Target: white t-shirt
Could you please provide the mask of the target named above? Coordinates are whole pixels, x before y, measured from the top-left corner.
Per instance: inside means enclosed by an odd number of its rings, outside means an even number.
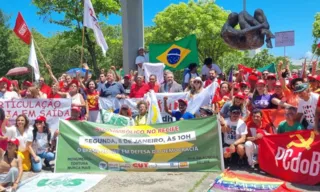
[[[215,70],[216,74],[218,74],[218,75],[222,73],[221,69],[220,68],[217,64],[212,64],[212,67],[210,68],[207,67],[207,65],[203,65],[201,74],[204,75],[206,75],[206,78],[210,77],[209,76],[210,69],[211,71],[212,69]]]
[[[19,99],[19,95],[14,91],[6,91],[3,96],[3,99]]]
[[[317,107],[317,103],[319,98],[319,95],[315,93],[311,93],[309,100],[307,101],[300,99],[299,98],[298,111],[296,112],[300,113],[304,114],[303,115],[306,119],[309,125],[308,124],[308,129],[313,129],[315,120],[315,112]]]
[[[198,76],[198,74],[196,73],[190,73],[189,75],[189,73],[186,73],[184,79],[184,83],[187,83],[188,84],[190,79],[193,78],[199,77]],[[190,75],[190,74],[191,74],[191,78]]]
[[[136,57],[135,64],[138,65],[140,63],[142,63],[142,66],[144,62],[145,63],[146,62],[147,62],[145,57],[144,56],[140,56],[140,55]],[[140,75],[144,76],[144,74],[143,67],[144,66],[140,67],[138,66],[137,65],[138,69],[138,75]]]
[[[32,147],[35,153],[37,154],[41,154],[45,152],[46,152],[47,148],[49,147],[48,140],[48,134],[46,133],[41,133],[37,132],[36,139],[35,143],[34,141],[33,143],[33,134],[34,133],[30,132],[28,134],[28,142],[32,142]]]
[[[237,140],[243,135],[247,135],[248,131],[247,132],[247,127],[244,121],[240,119],[236,122],[231,122],[230,118],[226,118],[225,123],[226,121],[226,125],[228,125],[232,130],[228,133],[223,133],[224,137],[224,143],[231,145],[232,144]]]
[[[14,139],[18,139],[19,141],[19,151],[23,152],[26,151],[26,146],[29,132],[33,133],[32,132],[33,127],[30,127],[21,135],[19,131],[18,130],[15,125],[14,126],[6,127],[6,133],[3,135],[8,137],[8,140]]]

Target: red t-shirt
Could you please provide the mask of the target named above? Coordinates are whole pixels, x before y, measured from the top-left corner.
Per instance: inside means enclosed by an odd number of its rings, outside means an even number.
[[[5,140],[0,140],[0,148],[4,150],[5,152],[7,150],[7,146],[8,142],[7,139],[3,139]],[[4,136],[4,133],[3,135],[1,128],[0,130],[0,136]],[[0,121],[0,125],[2,125],[2,121]]]
[[[51,91],[50,95],[49,95],[46,97],[50,99],[53,98],[62,98],[61,95],[60,95],[57,93],[53,94]]]
[[[92,91],[94,92],[89,92],[86,88],[85,91],[85,92],[87,96],[87,99],[89,110],[99,110],[99,102],[98,102],[99,100],[97,96],[99,96],[99,92],[96,90]]]
[[[149,90],[154,90],[154,92],[158,93],[160,88],[159,84],[157,84],[157,83],[153,85],[149,83],[148,82]]]
[[[131,87],[130,93],[129,97],[132,98],[141,98],[145,96],[143,95],[149,91],[149,86],[146,84],[144,83],[140,86],[136,85],[138,84],[133,84]]]
[[[247,137],[254,137],[259,133],[263,135],[266,135],[266,133],[274,134],[272,127],[268,124],[263,122],[262,123],[261,127],[257,127],[257,126],[253,121],[249,121],[247,124],[247,126],[248,132]],[[254,141],[255,144],[259,145],[260,139]]]
[[[51,94],[51,87],[46,84],[43,84],[40,89],[40,91],[46,94],[47,96]]]

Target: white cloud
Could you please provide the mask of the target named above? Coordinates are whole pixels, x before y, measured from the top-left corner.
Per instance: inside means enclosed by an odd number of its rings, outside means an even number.
[[[305,58],[310,59],[312,58],[313,53],[311,51],[307,51],[305,54]]]

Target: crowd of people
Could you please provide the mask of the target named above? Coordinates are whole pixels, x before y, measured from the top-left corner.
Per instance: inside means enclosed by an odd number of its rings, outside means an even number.
[[[258,163],[257,156],[260,139],[266,135],[283,133],[296,130],[311,129],[318,133],[318,126],[320,107],[319,93],[320,87],[320,76],[315,74],[317,63],[313,62],[311,70],[290,70],[288,61],[278,63],[277,74],[266,71],[260,72],[254,69],[249,73],[242,69],[233,72],[232,82],[226,80],[226,76],[217,64],[210,58],[205,59],[201,70],[198,70],[198,65],[192,62],[186,70],[181,83],[175,80],[173,72],[164,70],[164,82],[158,82],[159,77],[155,74],[145,77],[143,69],[144,55],[143,49],[139,49],[139,55],[136,60],[138,70],[122,76],[117,73],[115,67],[111,67],[108,71],[102,69],[98,79],[94,81],[86,64],[82,67],[87,71],[83,77],[79,71],[74,76],[65,73],[57,78],[47,63],[46,67],[52,81],[51,86],[47,85],[42,76],[37,84],[27,81],[22,82],[21,90],[18,81],[8,79],[3,76],[0,80],[0,99],[16,99],[21,98],[32,99],[47,98],[51,99],[60,98],[70,98],[72,102],[71,111],[71,117],[67,120],[85,120],[93,122],[99,122],[99,98],[114,98],[118,99],[135,98],[143,98],[145,94],[151,90],[157,93],[168,93],[187,92],[188,97],[193,97],[199,94],[212,83],[216,82],[219,86],[214,95],[211,105],[201,107],[197,113],[193,114],[187,111],[188,100],[182,99],[177,100],[178,107],[175,111],[168,107],[168,97],[164,97],[164,110],[177,121],[210,116],[217,114],[220,122],[223,142],[223,155],[227,165],[235,163],[241,166],[247,164],[252,168]],[[10,117],[5,115],[4,111],[0,109],[1,130],[0,137],[0,151],[2,159],[0,165],[0,192],[9,182],[16,188],[21,179],[22,171],[32,171],[37,172],[41,171],[43,166],[51,167],[50,161],[55,159],[55,145],[59,132],[50,133],[50,128],[44,116],[38,116],[33,125],[30,124],[26,115],[22,114],[17,117],[14,126],[7,121]],[[148,116],[148,103],[143,99],[137,103],[138,114],[134,114],[128,105],[123,105],[114,112],[130,118],[135,125],[146,125]],[[263,121],[264,109],[285,109],[284,121],[280,123],[277,127],[271,123]]]

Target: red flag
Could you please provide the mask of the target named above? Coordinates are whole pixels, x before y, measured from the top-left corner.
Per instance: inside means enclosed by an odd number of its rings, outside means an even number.
[[[314,185],[320,182],[320,135],[316,135],[315,132],[308,130],[301,131],[291,132],[280,134],[264,136],[260,142],[259,147],[259,153],[258,160],[260,168],[264,171],[279,178],[290,182],[303,184],[310,185]]]
[[[23,18],[20,12],[19,12],[17,17],[15,26],[13,31],[14,31],[17,36],[27,44],[30,44],[31,42],[31,33],[26,24],[26,23]]]

